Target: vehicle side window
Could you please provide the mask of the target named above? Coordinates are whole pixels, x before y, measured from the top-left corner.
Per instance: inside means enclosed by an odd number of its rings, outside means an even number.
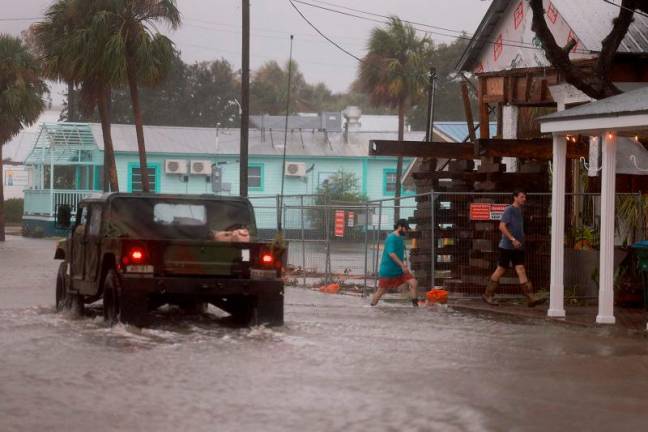
[[[92,206],[90,214],[90,223],[88,231],[88,235],[93,236],[98,236],[100,232],[102,215],[102,210],[100,206]]]
[[[87,223],[88,213],[88,208],[86,207],[79,207],[77,211],[76,220],[77,222],[74,231],[76,234],[80,234],[84,232],[85,231],[85,227]]]

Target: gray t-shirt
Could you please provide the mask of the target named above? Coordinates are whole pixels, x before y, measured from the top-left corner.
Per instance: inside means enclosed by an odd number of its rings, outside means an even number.
[[[522,248],[524,248],[524,225],[522,212],[520,208],[510,205],[504,211],[501,220],[501,222],[505,223],[508,229],[515,239],[522,243]],[[499,247],[503,249],[507,249],[511,250],[515,249],[511,240],[509,240],[503,233],[501,240],[499,243]]]

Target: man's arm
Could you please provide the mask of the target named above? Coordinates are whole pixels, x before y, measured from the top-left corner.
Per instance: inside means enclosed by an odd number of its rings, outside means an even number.
[[[514,248],[518,248],[522,245],[521,244],[512,234],[508,228],[506,223],[504,222],[500,222],[499,227],[499,229],[505,237],[509,239],[513,244]]]

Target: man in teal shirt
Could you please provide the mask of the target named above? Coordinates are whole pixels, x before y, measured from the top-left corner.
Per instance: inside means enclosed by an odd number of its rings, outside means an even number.
[[[395,230],[386,237],[379,273],[379,285],[370,305],[375,306],[387,290],[397,288],[403,285],[407,284],[410,292],[410,296],[413,306],[418,307],[417,290],[417,282],[409,270],[405,261],[405,243],[404,239],[410,230],[408,222],[404,219],[400,219],[395,226]]]

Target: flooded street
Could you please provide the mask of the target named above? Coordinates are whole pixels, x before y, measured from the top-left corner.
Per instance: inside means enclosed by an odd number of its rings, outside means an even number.
[[[0,248],[0,431],[24,431],[431,431],[645,430],[648,419],[648,340],[603,329],[584,329],[534,321],[514,321],[460,313],[450,309],[417,309],[396,303],[370,308],[366,299],[348,296],[331,296],[296,288],[286,290],[286,325],[275,329],[226,327],[215,309],[199,317],[184,316],[174,308],[159,312],[150,328],[142,329],[127,326],[105,327],[99,305],[90,308],[88,316],[79,320],[53,311],[56,262],[52,259],[54,242],[10,237]]]

